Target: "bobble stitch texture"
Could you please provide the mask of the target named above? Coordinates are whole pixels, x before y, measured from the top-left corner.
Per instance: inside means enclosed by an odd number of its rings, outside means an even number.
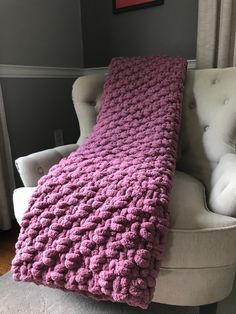
[[[76,292],[99,299],[123,302],[133,306],[147,308],[152,299],[163,254],[166,236],[169,225],[168,201],[176,159],[176,150],[181,117],[181,106],[183,95],[183,88],[187,64],[184,59],[171,57],[133,57],[112,59],[104,88],[101,107],[95,127],[89,137],[80,148],[51,168],[48,174],[39,179],[37,188],[32,197],[22,222],[20,235],[16,247],[16,255],[12,263],[13,279],[21,281],[32,281],[36,283]]]

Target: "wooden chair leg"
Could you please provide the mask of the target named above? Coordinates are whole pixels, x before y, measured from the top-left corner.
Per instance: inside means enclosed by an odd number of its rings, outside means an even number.
[[[217,303],[213,303],[213,304],[204,305],[200,306],[199,314],[216,314],[217,310]]]

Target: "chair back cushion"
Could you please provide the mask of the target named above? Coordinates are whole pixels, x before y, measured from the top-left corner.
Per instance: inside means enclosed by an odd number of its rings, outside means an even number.
[[[211,188],[211,175],[222,157],[226,154],[235,154],[236,144],[236,68],[228,68],[226,69],[217,69],[195,70],[188,71],[185,87],[181,131],[179,147],[179,155],[177,165],[177,169],[185,172],[197,178],[203,182],[209,192]],[[77,80],[73,87],[73,99],[81,130],[81,135],[77,144],[81,144],[88,135],[96,121],[96,118],[99,108],[101,96],[105,79],[105,74],[95,74],[82,77]]]
[[[178,161],[177,168],[182,171],[186,172],[201,180],[205,185],[208,191],[211,189],[211,182],[212,172],[217,166],[221,158],[225,155],[231,153],[235,154],[236,144],[236,68],[229,68],[225,69],[216,69],[196,70],[188,71],[185,89],[183,108],[180,145],[181,149],[181,156]]]

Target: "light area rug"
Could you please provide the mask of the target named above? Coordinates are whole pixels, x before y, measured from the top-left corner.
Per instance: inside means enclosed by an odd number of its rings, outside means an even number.
[[[124,304],[101,301],[98,301],[71,293],[64,292],[57,289],[53,289],[42,286],[38,286],[32,283],[23,283],[13,281],[10,273],[8,273],[0,277],[0,313],[3,314],[83,314],[198,314],[199,312],[197,307],[186,307],[172,306],[154,303],[152,303],[147,310],[131,307]],[[230,296],[225,300],[219,303],[217,314],[236,314],[236,281],[233,290]]]
[[[7,314],[69,314],[198,314],[198,307],[181,307],[171,306],[154,303],[151,304],[147,310],[131,307],[125,304],[118,303],[114,303],[107,301],[98,301],[71,293],[61,291],[57,289],[48,288],[43,286],[38,286],[32,283],[16,282],[12,280],[10,272],[4,275],[5,276],[0,277],[0,314]]]

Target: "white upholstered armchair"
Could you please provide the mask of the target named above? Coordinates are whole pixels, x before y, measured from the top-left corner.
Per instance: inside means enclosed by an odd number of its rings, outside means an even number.
[[[236,219],[230,216],[236,216],[236,73],[236,69],[226,69],[196,70],[188,72],[185,88],[182,125],[179,147],[179,155],[170,204],[171,218],[171,227],[168,237],[166,252],[159,276],[153,301],[168,304],[191,306],[195,306],[215,303],[225,298],[231,291],[234,279],[236,258]],[[15,190],[14,195],[15,214],[19,224],[23,213],[27,207],[27,202],[35,187],[39,178],[48,171],[50,167],[79,146],[89,134],[96,121],[104,80],[104,74],[81,77],[73,85],[73,99],[80,126],[81,135],[77,143],[44,151],[20,158],[16,162],[20,174],[25,187]],[[215,306],[202,307],[202,313],[214,313]]]

